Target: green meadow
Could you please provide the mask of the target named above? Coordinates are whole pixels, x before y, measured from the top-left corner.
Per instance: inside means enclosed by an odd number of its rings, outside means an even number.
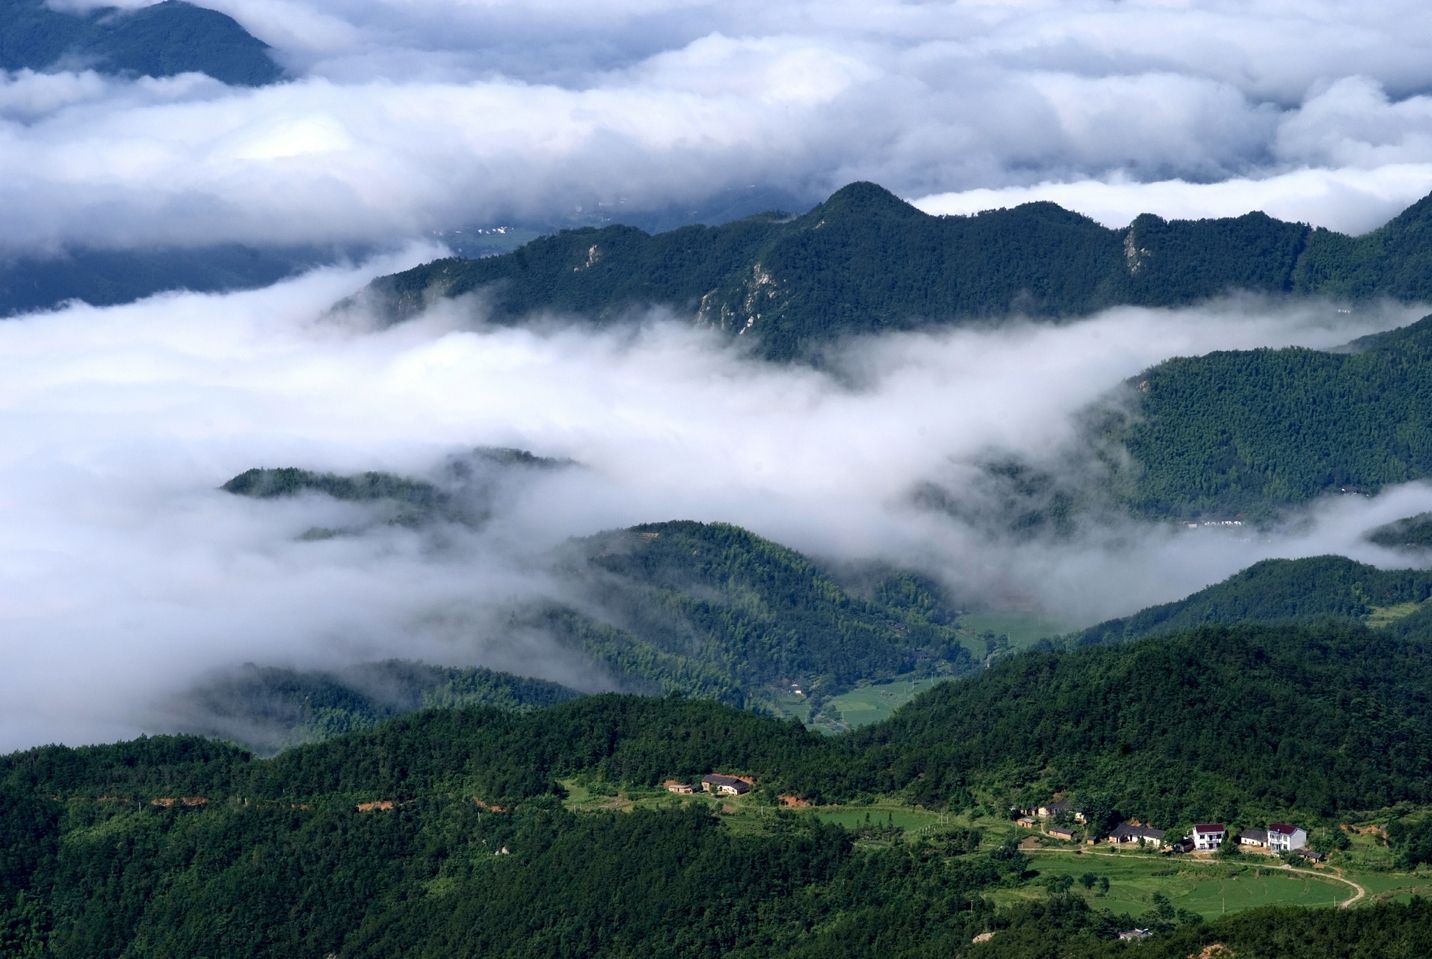
[[[1093,907],[1136,918],[1155,909],[1154,894],[1165,896],[1173,908],[1194,912],[1206,918],[1268,905],[1334,906],[1353,897],[1355,890],[1335,879],[1282,868],[1276,859],[1254,860],[1250,857],[1231,862],[1183,857],[1166,857],[1153,853],[1040,850],[1031,854],[1031,869],[1040,873],[1034,880],[1016,888],[996,891],[990,896],[1002,905],[1047,895],[1046,879],[1066,876],[1074,880],[1070,892],[1084,896]],[[1108,893],[1085,889],[1079,878],[1086,874],[1109,879]]]

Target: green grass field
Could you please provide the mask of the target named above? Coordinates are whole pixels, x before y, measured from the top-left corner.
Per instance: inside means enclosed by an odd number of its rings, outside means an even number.
[[[1423,603],[1408,602],[1382,607],[1373,607],[1365,619],[1367,625],[1374,628],[1387,625],[1410,615],[1422,608]]]
[[[881,721],[887,718],[897,709],[922,692],[947,679],[942,677],[908,680],[900,680],[891,683],[863,686],[829,700],[827,708],[837,710],[841,721],[848,729]]]
[[[1425,898],[1432,896],[1432,872],[1358,872],[1347,870],[1346,875],[1363,886],[1367,891],[1367,897],[1357,904],[1390,901],[1406,902],[1415,895]]]
[[[1016,651],[1032,645],[1040,639],[1063,634],[1071,629],[1070,625],[1030,614],[1014,612],[982,612],[960,615],[957,627],[968,649],[979,658],[985,655],[984,645],[976,637],[985,632],[1008,636],[1011,651]]]
[[[867,825],[876,827],[893,826],[905,830],[908,838],[915,838],[920,835],[955,823],[954,817],[949,814],[893,803],[875,803],[866,805],[832,806],[812,807],[799,811],[853,830]]]
[[[827,711],[836,711],[840,718],[828,731],[859,727],[886,719],[897,709],[924,691],[949,677],[898,680],[890,683],[862,686],[828,700]],[[982,659],[986,654],[985,642],[979,638],[985,632],[1007,636],[1011,652],[1026,648],[1041,639],[1066,633],[1070,626],[1030,614],[1011,612],[982,612],[965,614],[958,619],[957,628],[962,642],[972,655]],[[789,715],[800,715],[793,709],[786,709]]]
[[[1033,852],[1031,868],[1039,872],[1039,878],[1020,887],[992,892],[991,899],[1002,905],[1048,895],[1041,879],[1053,876],[1068,876],[1076,880],[1071,891],[1087,898],[1092,907],[1137,917],[1153,909],[1153,894],[1164,894],[1175,909],[1183,909],[1209,917],[1270,905],[1333,906],[1354,896],[1353,889],[1335,880],[1279,869],[1276,859],[1262,863],[1245,859],[1231,863],[1187,857],[1171,858],[1145,853],[1114,853],[1057,850]],[[1109,879],[1109,891],[1104,896],[1084,889],[1078,878],[1086,873]]]

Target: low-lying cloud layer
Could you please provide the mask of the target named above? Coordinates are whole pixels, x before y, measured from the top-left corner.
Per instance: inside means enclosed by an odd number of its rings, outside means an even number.
[[[120,248],[146,244],[380,242],[476,223],[566,222],[573,216],[701,204],[724,191],[758,184],[813,201],[853,179],[873,179],[907,197],[961,196],[932,206],[959,210],[1038,194],[1115,221],[1141,209],[1166,215],[1205,215],[1189,191],[1226,213],[1255,208],[1340,229],[1365,230],[1432,189],[1432,9],[1419,3],[1221,2],[1190,5],[1106,0],[1019,3],[624,0],[596,3],[211,0],[274,48],[296,79],[261,91],[232,89],[199,77],[123,80],[82,73],[0,75],[0,255],[83,243]]]
[[[467,304],[449,304],[421,320],[386,330],[359,329],[323,318],[324,308],[397,260],[354,271],[326,270],[265,290],[225,296],[173,295],[108,310],[79,306],[0,324],[0,352],[9,362],[0,395],[0,627],[6,658],[0,677],[0,750],[58,739],[78,743],[146,730],[153,705],[214,668],[247,662],[336,666],[390,655],[498,667],[583,683],[538,637],[510,637],[491,618],[513,603],[559,589],[543,570],[544,552],[568,537],[635,523],[680,518],[729,521],[830,560],[886,559],[925,568],[956,588],[1060,615],[1074,624],[1178,597],[1265,556],[1340,551],[1389,560],[1353,542],[1359,529],[1432,506],[1424,486],[1320,507],[1310,531],[1258,541],[1117,522],[1060,545],[1010,543],[914,504],[911,489],[933,479],[959,500],[962,478],[991,448],[1038,456],[1070,440],[1073,414],[1132,374],[1170,355],[1263,345],[1331,346],[1418,315],[1405,307],[1350,317],[1318,304],[1291,307],[1236,300],[1180,312],[1118,309],[1075,324],[902,336],[855,344],[826,371],[758,363],[712,335],[657,317],[603,333],[553,320],[529,329],[471,329]],[[450,454],[479,445],[513,446],[580,461],[584,469],[552,471],[507,492],[492,524],[441,538],[397,526],[316,542],[302,539],[311,526],[361,527],[360,508],[316,499],[256,501],[219,492],[219,483],[252,466],[293,466],[345,472],[379,469],[421,476]]]

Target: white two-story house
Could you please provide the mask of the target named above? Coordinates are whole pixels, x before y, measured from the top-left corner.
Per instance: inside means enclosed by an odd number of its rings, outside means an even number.
[[[1268,826],[1268,847],[1275,852],[1292,852],[1307,846],[1307,835],[1304,829],[1285,823],[1273,823]]]
[[[1208,851],[1217,850],[1220,846],[1226,833],[1226,826],[1222,824],[1204,824],[1194,824],[1191,836],[1196,851]]]

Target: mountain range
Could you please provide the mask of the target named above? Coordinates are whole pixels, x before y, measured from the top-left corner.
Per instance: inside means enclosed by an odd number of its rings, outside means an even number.
[[[1414,302],[1432,295],[1432,197],[1419,201],[1377,231],[1355,238],[1253,212],[1237,218],[1171,222],[1145,213],[1124,229],[1111,229],[1045,201],[968,216],[930,216],[873,183],[853,183],[803,215],[761,214],[717,227],[692,226],[653,235],[624,226],[570,230],[532,241],[512,253],[478,260],[445,259],[376,280],[356,299],[392,322],[413,315],[438,298],[480,293],[484,318],[510,324],[536,313],[553,313],[602,324],[650,307],[666,307],[694,323],[755,340],[758,354],[777,361],[811,357],[840,337],[1025,316],[1054,320],[1084,315],[1115,305],[1177,306],[1240,290],[1279,296],[1314,295],[1355,302],[1378,297]]]

